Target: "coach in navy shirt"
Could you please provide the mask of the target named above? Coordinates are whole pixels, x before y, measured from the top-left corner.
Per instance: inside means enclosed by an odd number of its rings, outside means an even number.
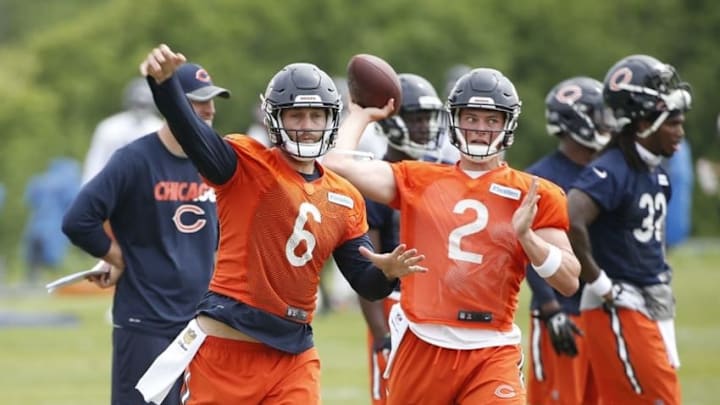
[[[213,268],[218,232],[214,190],[204,182],[166,124],[157,131],[142,137],[118,150],[99,174],[84,186],[63,219],[63,231],[73,243],[92,255],[105,261],[110,272],[92,280],[101,287],[116,286],[113,305],[112,405],[146,403],[134,386],[151,363],[194,316],[196,306],[207,289]],[[178,73],[183,90],[197,115],[211,126],[215,114],[214,97],[229,98],[229,90],[214,86],[208,73],[199,65],[188,63],[179,68]],[[180,404],[180,385],[179,381],[162,404]],[[107,221],[112,237],[104,226]]]

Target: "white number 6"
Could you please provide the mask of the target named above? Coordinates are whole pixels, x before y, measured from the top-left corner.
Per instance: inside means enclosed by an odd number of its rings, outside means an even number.
[[[312,253],[316,245],[316,239],[312,233],[304,229],[304,227],[308,220],[308,216],[312,216],[317,223],[321,223],[321,215],[318,209],[310,203],[305,202],[300,205],[299,212],[294,224],[293,231],[286,244],[285,251],[286,256],[289,262],[292,266],[299,267],[304,265],[312,259]],[[307,249],[300,257],[295,254],[295,250],[303,240],[306,241]]]

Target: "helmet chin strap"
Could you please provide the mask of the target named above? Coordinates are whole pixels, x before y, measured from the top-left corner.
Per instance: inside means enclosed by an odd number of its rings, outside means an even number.
[[[684,111],[690,108],[692,97],[688,91],[684,89],[676,89],[668,94],[662,94],[651,89],[641,88],[641,92],[659,97],[665,104],[666,108],[658,117],[649,128],[637,134],[638,138],[646,138],[657,130],[665,121],[672,111]]]
[[[311,161],[325,154],[328,150],[328,148],[324,148],[324,140],[322,137],[318,142],[310,143],[303,143],[292,140],[287,134],[285,130],[281,130],[281,134],[282,140],[281,149],[290,155],[296,160],[304,162]]]
[[[456,134],[462,142],[459,148],[460,152],[474,162],[483,162],[503,151],[499,146],[503,141],[507,134],[507,130],[502,130],[490,144],[486,145],[472,145],[468,144],[466,139],[463,134]],[[479,153],[478,149],[481,147],[484,148],[485,153]],[[459,131],[459,129],[455,129],[455,131]]]
[[[499,152],[498,150],[498,152],[491,154],[483,156],[472,155],[465,152],[462,152],[463,155],[471,161],[476,163],[480,163],[488,161],[495,157]]]
[[[657,131],[657,130],[663,123],[666,120],[670,113],[669,111],[663,111],[653,123],[652,125],[645,130],[641,132],[637,133],[637,136],[642,139],[646,138],[652,134]]]

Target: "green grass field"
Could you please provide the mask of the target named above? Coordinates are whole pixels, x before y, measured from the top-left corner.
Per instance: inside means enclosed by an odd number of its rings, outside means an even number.
[[[79,320],[74,326],[56,327],[0,327],[0,368],[4,374],[0,381],[0,403],[8,405],[96,405],[109,403],[110,327],[106,320],[111,298],[106,296],[70,297],[47,296],[40,289],[22,292],[9,289],[0,291],[0,312],[11,312],[31,315],[44,314],[67,314],[76,316]],[[675,269],[675,285],[678,304],[677,330],[682,366],[680,370],[684,402],[688,405],[712,405],[720,402],[720,308],[717,304],[720,293],[720,273],[716,273],[720,260],[720,253],[711,253],[708,248],[686,247],[672,253],[671,261]],[[315,322],[316,340],[322,360],[323,373],[322,377],[324,403],[350,405],[369,403],[366,386],[365,331],[361,315],[355,310],[347,310],[318,318]],[[526,305],[528,292],[524,290],[522,307],[516,321],[525,330],[528,323]]]

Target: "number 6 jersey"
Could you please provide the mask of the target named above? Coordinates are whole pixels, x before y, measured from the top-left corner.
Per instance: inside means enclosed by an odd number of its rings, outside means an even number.
[[[364,201],[358,191],[345,179],[325,169],[320,177],[312,181],[307,181],[287,164],[277,148],[268,149],[247,136],[232,135],[225,138],[238,156],[240,163],[232,178],[224,184],[216,186],[218,212],[220,224],[220,243],[215,271],[209,290],[284,318],[289,318],[301,323],[309,323],[315,310],[317,287],[322,267],[337,247],[349,240],[362,236],[368,230]]]

